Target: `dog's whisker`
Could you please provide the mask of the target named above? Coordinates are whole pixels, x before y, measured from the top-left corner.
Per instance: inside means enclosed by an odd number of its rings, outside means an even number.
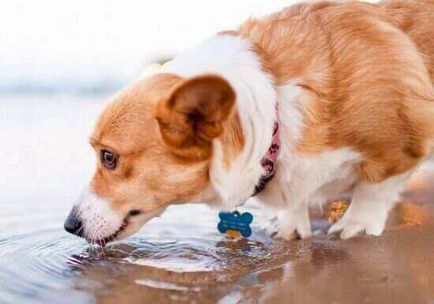
[[[84,231],[84,227],[82,226],[77,230],[77,234],[79,235]]]
[[[104,249],[105,245],[106,245],[104,240],[103,239],[100,245],[101,250],[103,258],[104,256],[105,258],[105,253]]]

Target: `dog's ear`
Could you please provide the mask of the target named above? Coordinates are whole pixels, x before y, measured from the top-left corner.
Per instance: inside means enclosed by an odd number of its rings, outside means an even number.
[[[177,156],[181,157],[188,160],[203,160],[210,157],[212,149],[212,140],[222,134],[226,123],[233,109],[236,97],[234,91],[229,83],[221,77],[213,75],[205,75],[184,80],[174,88],[167,98],[158,103],[156,110],[156,117],[159,124],[162,137],[165,142]]]

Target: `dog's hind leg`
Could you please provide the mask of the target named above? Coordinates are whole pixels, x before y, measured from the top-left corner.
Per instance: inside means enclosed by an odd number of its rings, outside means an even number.
[[[381,182],[377,183],[360,182],[355,186],[352,200],[350,206],[344,215],[338,222],[331,226],[328,232],[329,234],[341,231],[340,238],[345,239],[350,238],[361,232],[365,232],[369,235],[378,236],[382,234],[385,228],[388,213],[393,206],[399,199],[399,195],[412,172],[407,173],[389,178]]]

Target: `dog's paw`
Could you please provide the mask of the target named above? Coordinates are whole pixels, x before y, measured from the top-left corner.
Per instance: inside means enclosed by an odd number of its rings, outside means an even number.
[[[262,226],[263,231],[265,231],[266,235],[268,235],[271,237],[275,237],[277,234],[279,230],[279,226],[278,219],[277,217],[273,217]]]
[[[328,231],[329,235],[334,233],[341,232],[339,236],[343,239],[347,239],[351,238],[360,233],[364,232],[369,235],[375,236],[379,236],[384,232],[387,217],[380,214],[374,214],[370,216],[359,216],[355,215],[348,210],[346,214],[337,222],[330,227]]]
[[[308,218],[306,219],[303,217],[299,218],[289,217],[287,213],[285,212],[274,218],[268,223],[265,228],[266,232],[272,237],[275,238],[283,239],[288,241],[296,239],[307,239],[312,236],[312,232],[310,222]]]

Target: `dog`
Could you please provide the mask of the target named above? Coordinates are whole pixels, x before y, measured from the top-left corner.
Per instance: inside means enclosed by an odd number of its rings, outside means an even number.
[[[329,233],[340,233],[340,238],[347,239],[361,233],[376,236],[383,234],[388,213],[399,198],[399,193],[415,169],[434,152],[434,0],[393,0],[372,4],[357,2],[318,2],[295,5],[266,17],[249,19],[235,31],[220,32],[196,47],[179,55],[158,72],[137,81],[117,94],[98,119],[90,141],[98,159],[97,168],[88,188],[82,193],[65,222],[65,230],[101,245],[132,235],[146,222],[162,213],[169,205],[189,202],[210,204],[225,210],[232,210],[242,205],[253,195],[266,206],[279,209],[277,237],[290,240],[297,236],[304,239],[312,236],[309,214],[309,206],[326,203],[344,194],[351,195],[351,205],[342,218],[330,227]]]

